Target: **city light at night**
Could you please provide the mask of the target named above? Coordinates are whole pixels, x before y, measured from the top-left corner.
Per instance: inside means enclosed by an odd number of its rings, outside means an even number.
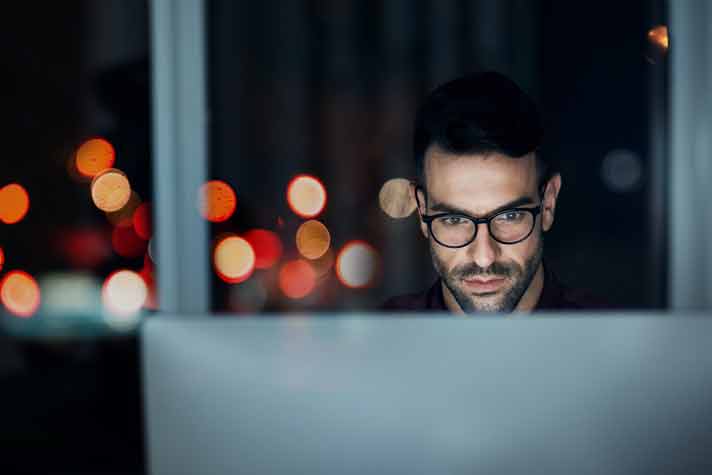
[[[131,186],[125,174],[119,170],[115,169],[108,169],[97,175],[93,180],[91,186],[91,194],[93,202],[99,209],[108,213],[118,211],[128,203],[131,196]]]
[[[247,240],[241,237],[232,235],[221,239],[215,247],[213,255],[213,262],[216,273],[222,280],[228,283],[234,284],[242,282],[249,278],[253,272],[255,268],[256,257],[253,248]]]
[[[12,183],[0,188],[0,221],[6,224],[15,224],[22,220],[28,212],[30,205],[30,200],[29,195],[22,185],[16,183]]]
[[[251,245],[255,253],[255,267],[258,269],[268,269],[278,262],[283,252],[283,247],[280,239],[278,235],[272,231],[261,229],[255,229],[246,233],[244,237]]]
[[[120,225],[115,227],[112,232],[112,249],[119,255],[126,258],[137,258],[143,255],[147,249],[147,241],[144,240],[135,232],[134,227],[130,225]]]
[[[146,284],[143,278],[136,272],[129,270],[120,270],[111,274],[105,281],[102,291],[102,300],[105,307],[110,313],[119,316],[129,316],[137,313],[145,303],[148,293]]]
[[[199,197],[199,209],[202,216],[207,220],[213,222],[222,222],[227,220],[232,216],[236,209],[237,201],[236,193],[231,186],[223,181],[217,180],[213,180],[206,183],[200,188]]]
[[[314,270],[305,260],[300,259],[287,262],[281,267],[279,274],[279,285],[282,292],[288,297],[292,299],[299,299],[303,298],[312,292],[316,284],[316,275]]]
[[[342,248],[337,257],[336,264],[336,271],[338,279],[344,286],[352,288],[362,288],[371,286],[374,282],[376,278],[380,263],[380,259],[376,250],[368,243],[361,241],[351,241]]]
[[[386,182],[382,187],[379,193],[379,203],[382,211],[390,217],[396,219],[406,218],[412,214],[416,208],[416,203],[411,190],[411,184],[409,180],[402,178],[394,178]]]
[[[287,200],[290,207],[294,213],[303,218],[313,218],[320,214],[326,206],[327,198],[326,190],[321,181],[314,177],[309,175],[297,175],[289,184],[287,188]]]
[[[113,146],[106,140],[99,138],[93,138],[83,143],[78,149],[75,158],[75,165],[78,172],[83,176],[87,178],[92,178],[101,172],[112,167],[115,162],[115,152]]]
[[[141,238],[147,241],[151,239],[153,231],[152,230],[152,209],[150,203],[142,203],[135,211],[132,218],[133,227],[137,235]]]
[[[26,318],[30,317],[36,312],[40,305],[40,289],[35,279],[30,275],[23,271],[10,271],[0,282],[0,299],[8,311],[12,314],[19,317]]]
[[[301,224],[296,233],[296,245],[301,255],[309,259],[317,259],[324,255],[329,248],[331,240],[330,234],[325,225],[318,221],[314,220],[310,220]]]

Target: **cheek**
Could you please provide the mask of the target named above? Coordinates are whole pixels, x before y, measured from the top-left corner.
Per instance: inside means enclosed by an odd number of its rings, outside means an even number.
[[[536,253],[537,249],[538,249],[541,237],[539,232],[535,231],[532,235],[523,242],[513,245],[503,245],[500,247],[501,251],[500,260],[505,261],[514,262],[523,267],[527,260]]]
[[[461,249],[452,249],[441,246],[436,243],[431,239],[430,241],[430,248],[433,258],[438,261],[440,268],[446,270],[450,270],[454,267],[465,262],[466,256],[461,252]]]

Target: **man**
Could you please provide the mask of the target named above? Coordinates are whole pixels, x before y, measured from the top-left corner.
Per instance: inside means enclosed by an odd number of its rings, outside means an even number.
[[[425,293],[392,298],[384,306],[384,310],[439,310],[460,313],[528,311],[602,307],[600,303],[582,294],[562,286],[543,261],[544,235],[553,225],[562,178],[538,151],[542,135],[541,121],[535,103],[514,83],[499,73],[485,72],[456,79],[435,89],[418,111],[415,124],[414,151],[419,180],[413,187],[417,202],[422,233],[429,242],[433,265],[441,278]]]

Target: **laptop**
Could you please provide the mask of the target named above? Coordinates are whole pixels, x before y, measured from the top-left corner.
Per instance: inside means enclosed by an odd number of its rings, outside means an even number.
[[[324,315],[276,318],[158,316],[147,319],[141,331],[149,474],[155,475],[302,474],[603,474],[712,473],[712,318],[664,314],[560,314],[538,316],[465,318],[437,315],[405,316],[378,314]]]

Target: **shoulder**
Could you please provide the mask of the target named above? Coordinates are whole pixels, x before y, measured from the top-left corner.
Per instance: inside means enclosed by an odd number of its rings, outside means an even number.
[[[544,290],[538,306],[538,310],[583,310],[602,311],[616,308],[611,302],[589,290],[585,289],[571,287],[561,282],[558,277],[552,269],[545,265],[545,279]]]

